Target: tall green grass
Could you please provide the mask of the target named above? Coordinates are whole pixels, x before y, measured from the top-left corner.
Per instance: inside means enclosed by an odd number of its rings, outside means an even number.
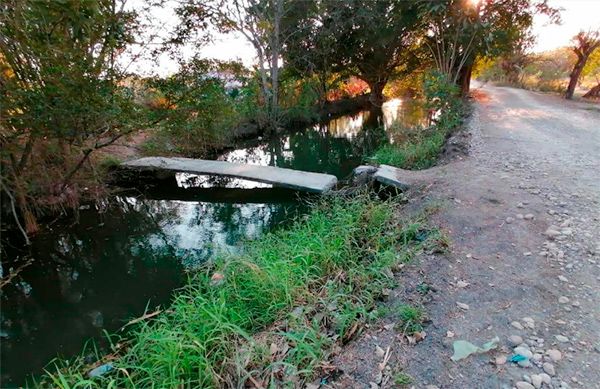
[[[380,147],[370,159],[376,163],[389,165],[406,169],[425,169],[435,165],[443,147],[445,142],[447,132],[434,129],[432,130],[424,130],[417,135],[409,137],[407,141],[400,144],[387,144]]]
[[[384,289],[393,286],[394,278],[390,270],[397,263],[408,259],[429,242],[422,238],[424,225],[420,221],[404,222],[397,218],[397,203],[374,199],[365,194],[354,198],[328,197],[307,216],[295,222],[290,228],[266,235],[250,244],[243,255],[219,258],[211,265],[191,277],[187,286],[177,293],[170,307],[154,319],[142,322],[130,333],[123,351],[112,357],[101,359],[96,365],[111,360],[116,369],[102,377],[89,379],[84,372],[94,366],[84,366],[82,358],[60,363],[48,369],[48,374],[36,385],[66,388],[86,387],[153,388],[237,386],[248,380],[255,380],[267,386],[290,382],[300,383],[312,378],[331,352],[333,345],[346,342],[360,330],[360,323],[369,319]]]

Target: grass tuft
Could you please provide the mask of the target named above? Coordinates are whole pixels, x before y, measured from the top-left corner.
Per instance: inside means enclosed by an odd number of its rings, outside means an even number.
[[[422,309],[418,307],[414,307],[409,305],[401,305],[398,309],[398,316],[400,320],[403,332],[410,334],[417,332],[419,332],[423,330],[422,324],[424,319],[424,313]]]
[[[403,372],[400,372],[395,374],[394,379],[394,383],[399,386],[402,387],[410,385],[413,381],[413,378],[409,375]]]

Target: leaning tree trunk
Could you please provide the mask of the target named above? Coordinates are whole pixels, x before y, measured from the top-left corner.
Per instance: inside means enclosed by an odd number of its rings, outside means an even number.
[[[565,96],[566,99],[572,99],[574,94],[575,89],[582,71],[585,65],[587,58],[580,56],[572,71],[570,75],[570,79],[569,84],[566,91]]]
[[[600,83],[597,84],[597,85],[592,88],[586,93],[583,96],[583,98],[600,98]]]

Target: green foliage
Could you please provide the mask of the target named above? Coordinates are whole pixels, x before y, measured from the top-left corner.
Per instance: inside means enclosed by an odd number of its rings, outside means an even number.
[[[427,106],[431,110],[440,115],[434,119],[436,126],[439,131],[446,132],[460,124],[464,110],[464,103],[460,96],[460,90],[457,85],[449,80],[446,74],[436,71],[431,71],[425,76],[423,88]]]
[[[425,169],[435,165],[449,133],[461,124],[464,112],[464,103],[458,95],[459,91],[458,87],[449,81],[447,75],[438,71],[431,71],[424,76],[423,93],[426,100],[426,105],[430,112],[434,112],[433,125],[425,129],[418,128],[408,131],[400,129],[396,131],[406,132],[406,140],[397,144],[393,143],[381,146],[370,159],[376,163],[389,165],[407,169]]]
[[[421,27],[417,19],[417,5],[413,2],[399,2],[388,0],[373,1],[365,0],[338,1],[333,0],[318,2],[293,2],[292,12],[287,23],[299,26],[297,35],[291,35],[290,43],[284,53],[291,66],[304,76],[316,75],[319,79],[322,92],[327,92],[332,73],[353,74],[367,82],[375,99],[380,103],[384,86],[394,74],[406,74],[416,66],[413,43],[414,32]]]
[[[407,169],[425,169],[435,165],[446,138],[445,132],[434,130],[422,130],[414,133],[406,142],[398,144],[387,144],[379,148],[371,158],[371,160],[379,164],[384,164]]]
[[[111,155],[105,155],[101,160],[99,164],[100,168],[105,171],[108,171],[118,166],[122,163],[121,159],[115,156]]]
[[[127,351],[113,362],[117,370],[91,383],[82,374],[81,360],[49,369],[49,373],[39,385],[50,384],[62,388],[78,385],[85,387],[215,387],[224,380],[243,383],[251,373],[258,381],[264,377],[281,377],[282,382],[311,380],[317,371],[320,361],[326,359],[335,341],[347,341],[357,332],[358,324],[368,318],[383,290],[394,284],[389,270],[404,257],[405,252],[416,253],[426,242],[417,240],[414,231],[421,228],[419,222],[404,223],[395,216],[397,203],[372,200],[366,194],[351,199],[332,197],[288,229],[269,234],[251,243],[245,253],[238,256],[220,258],[209,267],[191,277],[188,285],[177,294],[170,308],[152,320],[140,323],[133,332]],[[417,322],[420,313],[405,311],[406,318]]]
[[[121,137],[142,127],[147,123],[146,109],[135,102],[136,91],[131,87],[117,60],[133,40],[139,28],[135,14],[121,10],[120,1],[106,0],[74,1],[6,0],[0,6],[0,121],[0,137],[2,145],[0,155],[2,190],[16,200],[28,232],[36,231],[35,208],[41,204],[54,204],[58,206],[76,206],[78,197],[77,178],[90,186],[96,183],[91,172],[86,178],[75,174],[87,165],[92,152],[109,145]]]
[[[158,126],[159,130],[155,137],[147,147],[154,152],[173,154],[200,155],[207,150],[220,144],[227,139],[227,131],[231,131],[234,126],[239,123],[240,116],[236,110],[235,105],[236,98],[231,97],[227,92],[223,81],[217,77],[218,69],[212,61],[196,59],[182,65],[179,72],[167,78],[157,78],[149,81],[147,86],[156,92],[153,114],[160,119]],[[239,100],[244,98],[238,95]]]

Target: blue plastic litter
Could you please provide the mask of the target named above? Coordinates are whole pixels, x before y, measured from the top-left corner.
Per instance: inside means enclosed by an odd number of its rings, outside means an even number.
[[[89,378],[90,377],[98,377],[103,375],[113,370],[114,368],[112,364],[113,363],[106,363],[95,368],[88,373]]]
[[[527,357],[520,354],[515,354],[508,360],[511,362],[516,363],[527,360],[529,359]]]

